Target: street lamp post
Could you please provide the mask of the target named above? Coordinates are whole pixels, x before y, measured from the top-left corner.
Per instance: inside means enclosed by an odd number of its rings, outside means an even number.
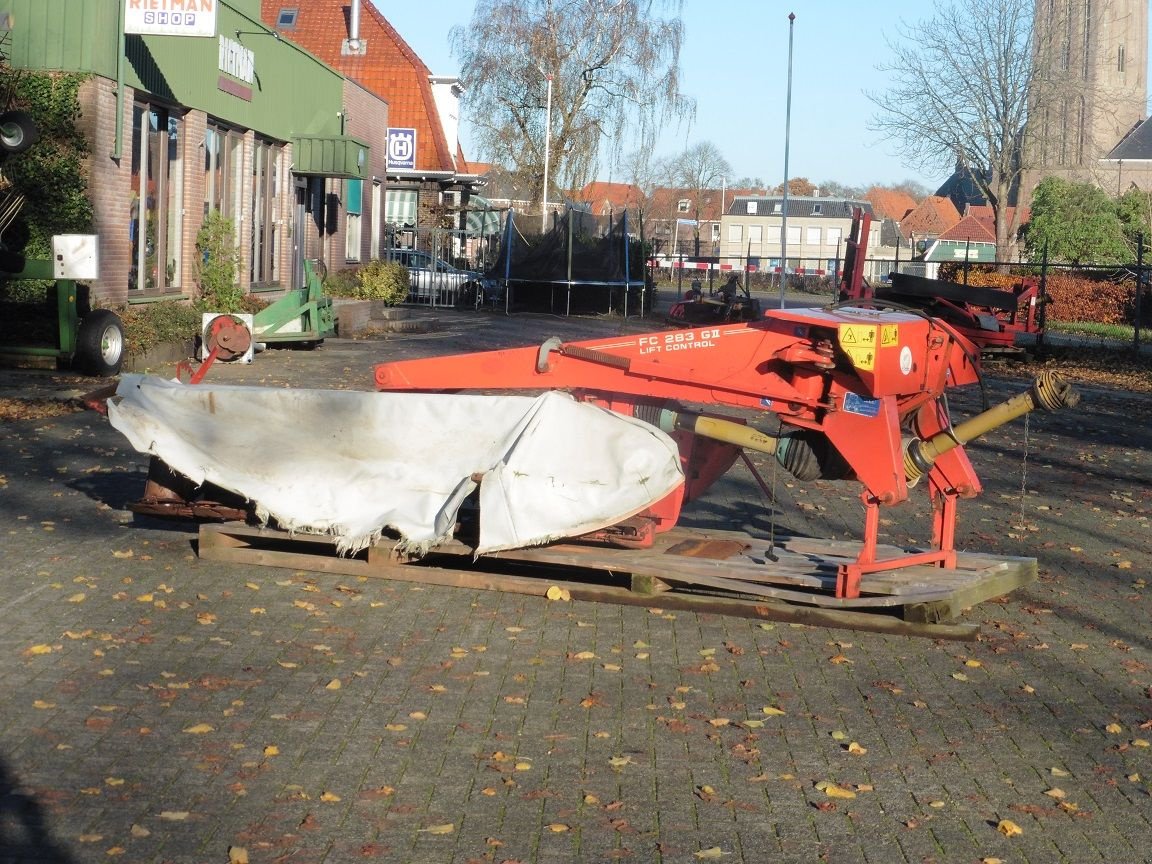
[[[550,149],[551,104],[552,100],[552,84],[553,78],[550,73],[547,77],[546,122],[545,135],[543,192],[542,201],[542,213],[541,230],[543,234],[547,229],[547,215]]]
[[[794,13],[790,13],[788,17],[789,21],[789,38],[786,105],[783,194],[782,211],[781,246],[780,308],[784,308],[787,270],[787,220],[789,185],[789,151],[792,71],[793,41],[794,22],[796,17]]]

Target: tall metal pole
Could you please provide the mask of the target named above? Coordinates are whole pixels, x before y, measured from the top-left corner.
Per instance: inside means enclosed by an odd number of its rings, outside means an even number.
[[[547,91],[545,141],[544,154],[544,172],[542,206],[541,229],[542,233],[547,230],[547,215],[550,149],[550,137],[552,90],[552,76],[550,73],[547,77]]]
[[[784,308],[785,304],[786,279],[787,271],[787,221],[789,186],[789,149],[792,75],[793,42],[794,22],[796,17],[794,13],[789,13],[789,39],[787,81],[785,136],[783,198],[782,207],[781,248],[780,308]]]

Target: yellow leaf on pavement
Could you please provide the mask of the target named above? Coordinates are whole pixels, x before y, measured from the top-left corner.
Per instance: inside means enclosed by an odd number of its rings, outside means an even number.
[[[1112,734],[1118,734],[1123,732],[1123,728],[1120,724],[1114,723],[1109,723],[1104,730]]]
[[[1011,820],[1001,820],[997,826],[997,830],[1006,837],[1012,837],[1020,835],[1024,833],[1022,828]]]
[[[249,864],[249,860],[247,851],[245,847],[233,846],[228,848],[229,864]]]
[[[188,727],[183,730],[185,733],[196,734],[203,734],[215,731],[214,727],[212,725],[205,723],[201,723]]]
[[[566,589],[553,585],[548,588],[546,594],[546,598],[551,601],[569,602],[571,598],[570,592]]]
[[[419,829],[423,833],[428,833],[438,835],[444,835],[453,833],[455,828],[453,823],[446,823],[444,824],[436,825],[423,829]]]
[[[762,712],[766,715],[771,716],[780,716],[785,715],[786,712],[777,707],[771,706],[766,706],[762,708]]]
[[[569,831],[570,826],[562,823],[552,823],[547,826],[550,831],[554,833],[561,833]]]
[[[342,686],[342,681],[338,678],[334,678],[326,685],[325,689],[330,690],[339,690]]]
[[[263,755],[267,757],[270,756],[276,756],[280,754],[279,748],[275,745],[267,745],[263,751]]]
[[[24,651],[24,654],[28,656],[38,656],[52,653],[53,649],[52,646],[45,644],[38,644],[30,647]]]
[[[327,803],[339,802],[342,798],[338,795],[327,790],[320,795],[320,800]]]
[[[854,741],[849,743],[846,749],[850,753],[856,755],[863,755],[867,753],[867,749]]]
[[[716,859],[728,854],[718,847],[711,847],[693,853],[695,858],[702,859]]]

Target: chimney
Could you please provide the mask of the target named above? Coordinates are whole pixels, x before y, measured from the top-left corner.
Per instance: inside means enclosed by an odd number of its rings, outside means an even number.
[[[343,40],[341,52],[343,56],[362,56],[366,54],[366,41],[360,38],[360,24],[361,0],[350,0],[349,25],[349,35],[347,39]]]

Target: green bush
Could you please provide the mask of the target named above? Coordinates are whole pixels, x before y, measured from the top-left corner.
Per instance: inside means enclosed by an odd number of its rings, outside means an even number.
[[[357,298],[359,289],[355,269],[345,269],[328,273],[323,280],[323,287],[324,293],[331,297],[350,298]]]
[[[197,235],[196,246],[199,256],[196,261],[197,280],[201,294],[195,302],[196,308],[202,311],[219,312],[244,312],[245,292],[236,282],[240,255],[235,240],[235,226],[232,220],[224,216],[219,211],[211,210],[207,215]]]
[[[389,306],[399,305],[407,298],[410,288],[410,280],[407,268],[397,262],[374,259],[356,270],[347,269],[330,273],[324,280],[324,290],[329,296],[365,300],[378,300]]]
[[[357,274],[357,279],[363,299],[378,300],[390,306],[399,304],[406,299],[410,290],[410,277],[407,268],[398,262],[375,259],[362,266]]]
[[[192,340],[199,332],[201,324],[201,312],[192,306],[178,301],[167,300],[158,302],[124,307],[115,310],[122,320],[125,334],[126,354],[130,356],[141,356],[161,344],[167,342]]]

